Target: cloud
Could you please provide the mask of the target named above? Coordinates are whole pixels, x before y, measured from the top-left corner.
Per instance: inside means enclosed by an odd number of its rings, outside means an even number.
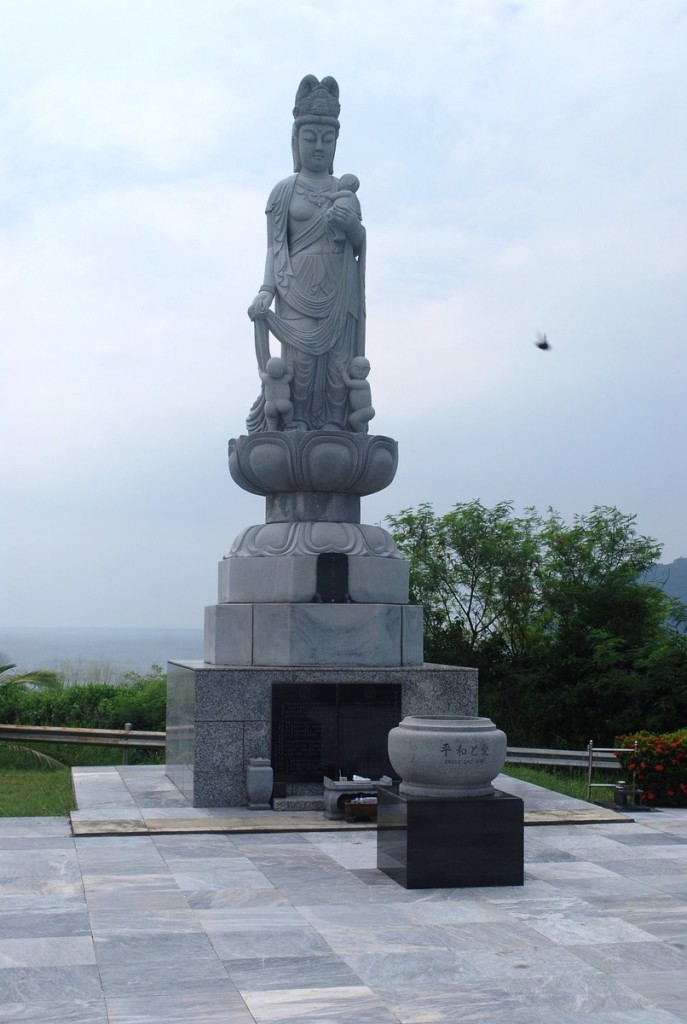
[[[213,600],[215,565],[240,529],[264,516],[263,502],[233,486],[226,468],[226,439],[239,433],[258,386],[248,305],[263,278],[266,198],[273,183],[290,172],[291,109],[298,80],[308,72],[338,76],[343,114],[335,167],[358,174],[368,241],[368,346],[377,431],[399,438],[402,462],[394,485],[362,503],[369,522],[426,499],[443,508],[474,497],[581,513],[600,502],[640,513],[640,528],[666,542],[668,558],[686,554],[681,460],[685,425],[685,122],[678,103],[686,85],[684,4],[671,0],[660,5],[534,0],[525,3],[385,0],[335,7],[320,0],[281,3],[88,0],[29,0],[0,8],[0,32],[6,43],[0,74],[0,426],[8,491],[0,540],[5,584],[0,613],[15,623],[195,625],[202,605]],[[532,345],[537,330],[548,331],[554,350],[543,354]]]
[[[101,164],[108,159],[170,174],[204,164],[217,148],[218,142],[234,121],[233,111],[237,110],[236,97],[221,89],[219,83],[196,81],[157,81],[151,73],[123,82],[104,74],[89,77],[88,89],[84,89],[84,76],[73,70],[45,77],[30,93],[23,113],[35,144],[44,149],[78,150],[81,159],[95,160]]]

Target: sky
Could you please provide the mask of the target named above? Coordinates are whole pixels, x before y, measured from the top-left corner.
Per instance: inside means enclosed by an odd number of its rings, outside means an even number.
[[[372,523],[427,501],[440,513],[471,499],[556,510],[567,520],[603,504],[637,515],[637,530],[663,543],[663,562],[687,555],[686,505],[687,143],[687,4],[682,0],[353,0],[345,4],[298,0],[0,0],[0,435],[3,495],[0,504],[0,623],[5,626],[201,627],[204,607],[216,601],[217,565],[243,527],[264,521],[264,500],[239,490],[227,472],[226,441],[245,432],[245,418],[259,388],[248,307],[263,279],[266,198],[275,183],[292,172],[290,138],[295,90],[304,74],[333,75],[340,83],[341,125],[334,173],[357,173],[367,239],[367,351],[376,417],[370,428],[399,442],[399,469],[391,487],[362,501],[362,521]],[[533,342],[545,331],[553,348],[544,353]]]

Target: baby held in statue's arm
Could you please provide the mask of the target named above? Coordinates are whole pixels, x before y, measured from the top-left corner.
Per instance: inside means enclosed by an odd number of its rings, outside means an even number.
[[[346,236],[342,229],[335,223],[334,211],[338,206],[350,209],[355,213],[358,219],[362,219],[361,205],[355,193],[356,193],[360,185],[359,179],[355,175],[346,173],[340,177],[337,191],[330,196],[332,206],[327,212],[327,218],[332,234],[332,238],[336,241],[344,241]]]

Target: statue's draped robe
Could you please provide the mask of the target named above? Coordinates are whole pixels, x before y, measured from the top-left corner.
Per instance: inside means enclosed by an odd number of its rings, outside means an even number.
[[[293,175],[276,185],[269,198],[266,213],[272,220],[274,279],[276,291],[275,311],[267,312],[268,329],[281,343],[283,357],[293,372],[291,391],[294,424],[309,429],[332,427],[347,429],[348,389],[343,378],[353,358],[364,354],[365,311],[364,306],[364,247],[356,259],[350,240],[336,241],[325,217],[329,202],[313,206],[313,216],[306,221],[292,221],[290,237],[288,210],[299,175]],[[310,246],[325,238],[327,252],[307,252]],[[333,189],[337,187],[337,179],[332,179]]]

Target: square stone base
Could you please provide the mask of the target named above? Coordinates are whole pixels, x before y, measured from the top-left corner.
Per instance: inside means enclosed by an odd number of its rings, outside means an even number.
[[[285,603],[306,604],[313,603],[317,591],[318,555],[313,553],[282,556],[272,555],[268,557],[225,557],[219,565],[219,604]],[[349,555],[346,560],[346,588],[351,602],[367,604],[375,603],[408,604],[409,562],[404,558]]]
[[[441,799],[409,797],[400,794],[394,789],[378,788],[377,865],[380,870],[406,888],[473,887],[482,886],[516,886],[524,883],[524,804],[521,798],[497,791],[492,797]]]
[[[422,607],[398,604],[314,603],[228,603],[206,607],[204,660],[211,665],[280,666],[314,665],[331,666],[384,666],[421,665],[423,656]]]
[[[445,714],[452,717],[477,715],[478,674],[476,669],[428,664],[416,667],[355,668],[351,667],[287,667],[273,668],[217,666],[201,662],[169,662],[168,667],[167,724],[167,775],[195,807],[242,806],[247,805],[246,774],[249,758],[272,756],[272,687],[279,684],[401,685],[401,716]],[[379,736],[379,742],[386,751],[387,734]]]

